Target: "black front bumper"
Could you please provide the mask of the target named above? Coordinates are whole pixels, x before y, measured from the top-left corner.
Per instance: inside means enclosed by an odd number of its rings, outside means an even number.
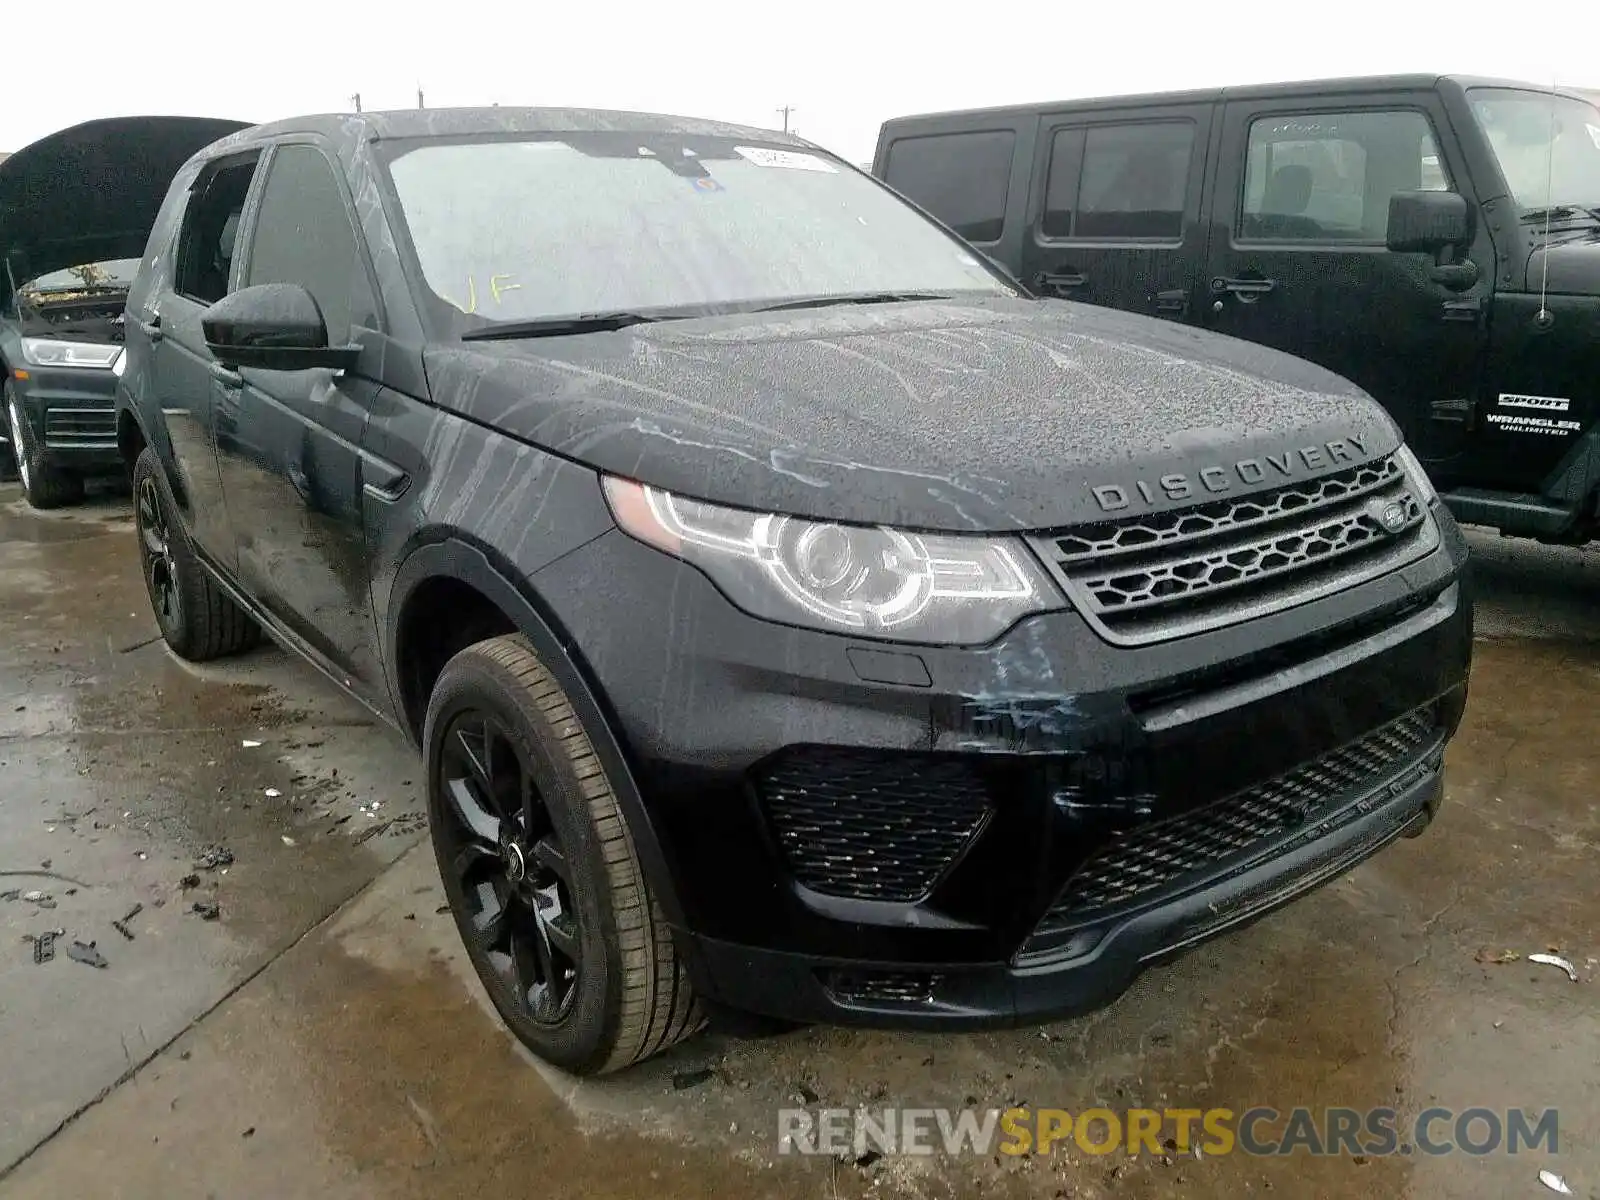
[[[937,1027],[998,1025],[1081,1012],[1115,999],[1147,963],[1262,914],[1331,878],[1431,819],[1442,791],[1440,760],[1465,706],[1473,624],[1459,531],[1443,516],[1438,546],[1410,565],[1296,607],[1156,646],[1112,647],[1071,611],[1030,619],[988,648],[893,647],[755,621],[730,605],[702,574],[612,531],[540,572],[534,583],[582,658],[631,765],[658,870],[651,881],[672,915],[696,986],[705,998],[734,1008],[826,1023]]]

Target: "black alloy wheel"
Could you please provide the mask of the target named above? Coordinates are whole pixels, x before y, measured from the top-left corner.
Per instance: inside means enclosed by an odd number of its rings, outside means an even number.
[[[583,965],[582,937],[572,889],[571,870],[547,806],[524,755],[497,717],[479,709],[468,709],[455,715],[440,752],[440,783],[450,820],[440,833],[451,868],[445,886],[466,917],[479,954],[485,958],[506,993],[505,998],[537,1025],[558,1026],[572,1010]]]
[[[171,642],[183,628],[183,603],[177,568],[172,551],[172,537],[157,480],[154,476],[147,474],[140,480],[136,495],[136,523],[139,536],[141,560],[147,588],[157,620],[164,636]]]

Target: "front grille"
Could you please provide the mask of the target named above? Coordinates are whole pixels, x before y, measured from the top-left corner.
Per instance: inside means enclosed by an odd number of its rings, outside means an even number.
[[[830,750],[793,751],[762,771],[756,782],[757,792],[798,883],[817,892],[844,898],[908,902],[925,896],[986,822],[993,804],[987,785],[969,760],[925,756]]]
[[[1142,644],[1204,631],[1308,600],[1395,568],[1428,549],[1437,536],[1417,486],[1395,455],[1320,478],[1240,500],[1215,501],[1176,511],[1081,527],[1034,539],[1077,609],[1109,640],[1122,644]],[[1397,528],[1388,528],[1380,518],[1391,507],[1402,516]]]
[[[1437,715],[1431,706],[1413,712],[1352,743],[1286,773],[1195,810],[1120,833],[1088,859],[1070,879],[1034,936],[1058,932],[1082,921],[1181,885],[1231,859],[1247,857],[1251,850],[1312,820],[1346,799],[1383,783],[1437,735]]]
[[[924,972],[894,971],[867,971],[838,969],[824,972],[822,979],[824,985],[834,998],[845,1003],[872,1003],[905,1005],[930,1003],[944,976]]]
[[[45,443],[47,447],[66,448],[115,444],[115,413],[113,409],[66,408],[47,410],[45,422]]]

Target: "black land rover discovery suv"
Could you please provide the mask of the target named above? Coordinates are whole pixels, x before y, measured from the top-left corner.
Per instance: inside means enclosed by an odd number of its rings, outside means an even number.
[[[433,841],[461,934],[502,1015],[535,1052],[578,1073],[622,1068],[693,1032],[712,1006],[786,1019],[941,1028],[1012,1023],[1084,1011],[1114,999],[1146,964],[1305,892],[1430,819],[1441,797],[1441,756],[1462,715],[1472,639],[1463,541],[1383,410],[1343,379],[1278,352],[1137,315],[1024,296],[982,259],[865,174],[799,139],[751,129],[633,114],[495,109],[312,118],[254,128],[214,143],[176,173],[130,298],[118,437],[134,472],[140,555],[162,630],[177,654],[202,660],[247,647],[263,627],[408,733],[424,753]]]

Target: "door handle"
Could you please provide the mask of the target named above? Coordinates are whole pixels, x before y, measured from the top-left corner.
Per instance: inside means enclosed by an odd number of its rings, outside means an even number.
[[[1451,291],[1463,291],[1472,287],[1479,279],[1479,270],[1476,264],[1469,259],[1460,263],[1434,266],[1430,269],[1429,277],[1431,281]]]
[[[236,390],[242,387],[243,380],[238,372],[219,364],[211,364],[208,369],[212,377],[220,383],[225,389]]]
[[[1188,289],[1171,289],[1158,292],[1152,299],[1157,312],[1181,315],[1187,313],[1189,304]]]
[[[160,317],[158,313],[151,321],[139,321],[140,329],[152,343],[161,341],[164,335],[161,326]]]
[[[1215,294],[1231,293],[1244,303],[1253,303],[1262,296],[1274,290],[1277,285],[1275,280],[1262,278],[1237,278],[1215,277],[1211,282],[1211,289]]]
[[[1084,287],[1089,282],[1083,273],[1072,272],[1056,273],[1041,271],[1035,277],[1036,290],[1060,293]]]

